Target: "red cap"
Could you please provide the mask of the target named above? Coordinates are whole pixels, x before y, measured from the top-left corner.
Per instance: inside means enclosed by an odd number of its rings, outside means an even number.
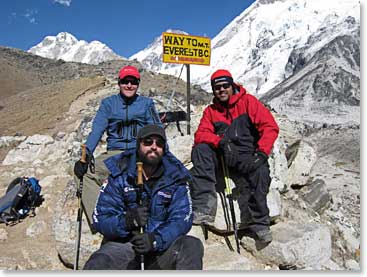
[[[121,69],[119,73],[119,79],[122,79],[128,76],[131,76],[136,78],[140,80],[140,74],[137,68],[133,66],[126,66],[122,68]]]
[[[228,70],[220,69],[216,71],[212,74],[211,78],[211,82],[212,81],[217,78],[220,77],[229,77],[233,78],[231,74]]]
[[[231,74],[228,70],[220,69],[216,71],[211,75],[211,82],[212,86],[217,83],[223,81],[228,81],[229,83],[233,83],[233,78]]]

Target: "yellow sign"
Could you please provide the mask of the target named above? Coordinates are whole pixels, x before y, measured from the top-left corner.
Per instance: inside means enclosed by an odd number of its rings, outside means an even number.
[[[211,49],[210,38],[204,37],[184,35],[180,34],[168,33],[164,32],[162,35],[163,41],[163,62],[168,63],[191,64],[210,65],[210,59]]]

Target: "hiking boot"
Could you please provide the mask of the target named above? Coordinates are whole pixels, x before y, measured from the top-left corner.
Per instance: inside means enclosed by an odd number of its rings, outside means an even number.
[[[270,243],[272,240],[272,236],[271,232],[269,228],[265,228],[261,230],[255,232],[258,238],[258,241],[265,243]]]
[[[210,215],[205,214],[196,212],[194,212],[193,225],[201,225],[203,224],[212,226],[214,225],[215,217]]]

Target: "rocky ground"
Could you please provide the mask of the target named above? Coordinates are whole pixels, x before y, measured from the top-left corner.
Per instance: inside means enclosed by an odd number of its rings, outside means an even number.
[[[201,227],[196,226],[189,232],[203,241],[205,247],[204,270],[271,270],[288,269],[311,270],[360,270],[360,131],[359,126],[328,126],[313,128],[299,122],[292,122],[284,116],[275,115],[281,131],[269,162],[273,179],[268,199],[272,221],[273,242],[268,245],[259,245],[251,237],[243,236],[241,240],[241,255],[229,250],[223,237],[210,233],[206,241]],[[49,106],[50,117],[41,113],[15,118],[12,124],[6,125],[8,113],[13,113],[8,104],[0,112],[1,127],[0,148],[0,195],[4,194],[11,180],[19,176],[34,176],[40,179],[44,201],[36,210],[36,216],[26,218],[15,226],[0,225],[0,242],[1,246],[0,269],[7,270],[17,269],[22,270],[36,269],[41,270],[70,270],[74,261],[77,202],[71,168],[79,156],[80,146],[91,129],[91,121],[97,109],[100,99],[116,91],[116,62],[109,62],[99,69],[101,76],[68,80],[60,84],[27,93],[14,93],[3,98],[1,103],[20,104],[23,96],[35,106]],[[185,109],[185,86],[183,82],[175,83],[175,79],[143,71],[142,94],[153,97],[160,111],[165,110],[173,87],[177,88],[173,102],[173,110]],[[193,88],[191,135],[181,136],[174,123],[167,127],[170,149],[187,167],[191,167],[190,154],[193,136],[205,105],[211,97],[198,88]],[[102,238],[97,234],[92,235],[84,218],[82,231],[80,265],[82,266],[91,253],[99,247]],[[224,221],[220,203],[215,226],[223,227]],[[23,109],[14,106],[15,114],[27,113],[27,106]],[[96,151],[97,156],[104,148],[103,143]],[[185,134],[186,124],[182,121],[181,128]],[[229,240],[235,245],[232,235]]]

